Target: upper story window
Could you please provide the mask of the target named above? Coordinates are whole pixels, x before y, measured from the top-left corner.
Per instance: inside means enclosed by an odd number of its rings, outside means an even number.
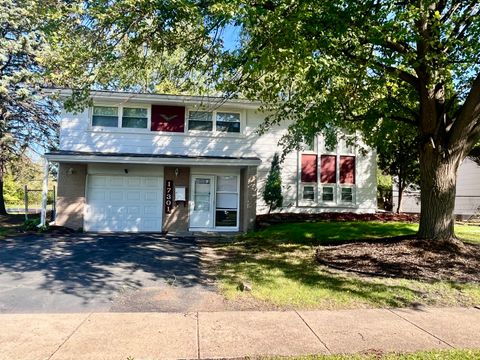
[[[219,131],[225,132],[240,133],[240,113],[220,112],[216,112],[216,130]]]
[[[100,106],[93,106],[92,126],[109,127],[118,127],[118,107]]]
[[[94,105],[92,113],[92,121],[91,123],[92,127],[124,128],[135,129],[147,129],[149,121],[149,108],[145,107],[123,106],[110,106]]]
[[[213,116],[212,112],[202,111],[190,111],[189,114],[189,130],[195,130],[212,131],[213,129]]]
[[[190,111],[188,115],[188,126],[189,130],[194,130],[216,132],[239,133],[241,132],[241,118],[240,113],[232,112],[210,111]]]
[[[148,112],[146,108],[130,108],[124,107],[122,117],[122,128],[137,128],[146,129],[148,124]]]

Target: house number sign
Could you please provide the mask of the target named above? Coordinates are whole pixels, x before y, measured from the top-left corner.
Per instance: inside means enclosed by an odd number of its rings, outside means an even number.
[[[167,179],[166,184],[165,207],[165,213],[170,214],[172,209],[173,199],[173,182],[172,180],[168,180]]]

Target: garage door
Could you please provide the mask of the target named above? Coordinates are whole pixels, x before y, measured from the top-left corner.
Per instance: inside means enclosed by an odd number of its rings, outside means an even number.
[[[115,176],[88,175],[87,202],[85,217],[85,231],[113,231],[136,232],[156,232],[161,231],[162,225],[162,177]]]

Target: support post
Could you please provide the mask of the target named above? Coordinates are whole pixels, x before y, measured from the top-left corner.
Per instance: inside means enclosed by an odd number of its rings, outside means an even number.
[[[25,217],[25,221],[29,220],[28,219],[28,185],[24,185],[24,203]]]
[[[44,176],[43,180],[42,197],[41,219],[38,227],[44,227],[46,224],[47,202],[48,194],[48,184],[49,168],[49,164],[47,159],[44,159]]]
[[[56,187],[54,184],[53,189],[53,194],[52,198],[53,200],[52,206],[51,221],[54,221],[56,216]]]

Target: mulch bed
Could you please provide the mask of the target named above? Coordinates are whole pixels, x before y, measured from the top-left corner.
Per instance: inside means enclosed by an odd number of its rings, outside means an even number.
[[[314,214],[296,213],[278,213],[257,215],[256,220],[256,226],[258,230],[272,225],[284,223],[304,222],[325,221],[385,221],[418,222],[419,216],[418,214],[406,214],[404,213],[400,214],[385,212],[380,212],[372,214],[340,213],[329,212],[325,213]]]
[[[321,246],[317,248],[316,258],[319,263],[336,269],[372,276],[404,278],[432,282],[436,281],[471,282],[480,283],[480,245],[465,244],[455,250],[438,247],[432,247],[430,242],[413,239],[386,239],[382,242],[358,242],[333,246]]]

